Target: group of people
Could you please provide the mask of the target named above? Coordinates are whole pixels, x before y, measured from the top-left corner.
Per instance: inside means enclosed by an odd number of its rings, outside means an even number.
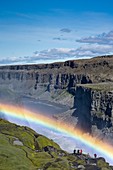
[[[83,149],[79,150],[74,149],[74,154],[82,154],[82,150]]]
[[[81,154],[83,153],[82,149],[79,150],[78,148],[78,150],[74,149],[74,154],[82,155]],[[97,154],[95,152],[94,156],[95,160],[97,158]],[[90,157],[89,153],[88,152],[87,157]]]

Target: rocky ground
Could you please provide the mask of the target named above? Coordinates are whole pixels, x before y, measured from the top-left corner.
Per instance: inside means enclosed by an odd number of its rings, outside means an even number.
[[[84,154],[80,154],[74,153],[70,154],[61,149],[55,142],[37,133],[31,129],[27,127],[21,126],[16,125],[2,119],[0,119],[0,169],[3,170],[75,170],[107,170],[113,170],[113,167],[108,164],[105,160],[104,158],[99,158],[95,159],[88,156],[83,153]]]

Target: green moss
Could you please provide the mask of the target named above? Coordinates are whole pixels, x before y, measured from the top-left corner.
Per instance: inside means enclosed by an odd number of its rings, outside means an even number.
[[[100,168],[109,168],[109,164],[104,161],[100,159],[101,160],[97,160],[97,166]]]
[[[38,142],[40,146],[40,151],[43,147],[48,146],[52,146],[58,149],[60,149],[60,148],[54,141],[47,138],[38,134],[36,135],[39,137],[35,138],[34,134],[36,134],[36,132],[35,132],[29,128],[16,125],[7,121],[0,119],[0,148],[2,148],[0,154],[0,159],[2,163],[2,166],[5,167],[4,169],[10,169],[10,164],[13,170],[13,164],[16,164],[16,169],[20,168],[21,169],[29,169],[27,168],[28,166],[30,170],[30,165],[34,170],[35,166],[39,168],[43,168],[46,163],[50,162],[54,160],[50,157],[52,156],[46,152],[37,152],[33,149],[35,149],[35,141],[37,141]],[[16,137],[17,138],[25,145],[23,146],[14,146],[13,143]],[[7,161],[9,165],[9,167],[7,168],[5,165],[5,161]],[[5,159],[9,159],[9,162]],[[22,161],[26,162],[24,163],[24,165]],[[16,157],[15,155],[16,153]],[[1,166],[0,168],[1,170]],[[57,157],[57,154],[56,155]],[[9,158],[10,157],[10,160]]]
[[[45,164],[52,161],[51,157],[48,153],[44,152],[40,152],[35,154],[29,155],[30,160],[31,159],[33,163],[33,164],[39,168],[43,168]]]
[[[8,137],[2,134],[0,134],[0,145],[9,145],[9,138],[6,138]]]
[[[28,166],[30,168],[28,169],[33,169],[35,168],[30,160],[26,157],[26,153],[21,149],[14,146],[9,145],[11,144],[5,144],[8,142],[7,139],[4,139],[6,138],[3,139],[7,141],[1,144],[0,142],[0,169],[3,170],[1,169],[7,170],[5,169],[9,170],[13,170],[17,169],[16,170],[20,169],[20,165],[22,170],[23,169],[25,168],[26,170]]]
[[[65,170],[63,169],[68,170],[69,169],[69,165],[67,160],[62,160],[58,161],[52,162],[48,165],[50,166],[46,169],[50,170],[55,169],[59,169],[60,167],[61,170]],[[47,165],[46,164],[46,166],[47,166]]]
[[[10,124],[9,122],[1,121],[0,122],[0,132],[6,135],[8,135],[18,138],[21,142],[22,140],[22,142],[24,145],[29,147],[33,149],[35,148],[34,143],[33,133],[31,136],[30,132],[28,133],[25,129],[24,127],[20,127],[14,124]]]
[[[48,139],[48,138],[38,134],[29,128],[16,125],[0,119],[0,170],[35,170],[39,169],[52,170],[69,170],[74,168],[70,166],[74,163],[80,164],[81,165],[85,165],[85,161],[77,156],[75,155],[69,154],[66,152],[60,149],[59,145],[57,144],[52,140]],[[108,164],[102,159],[98,159],[97,162],[97,166],[103,170],[112,170]],[[57,149],[56,151],[44,152],[42,148],[46,146],[52,146]],[[19,140],[23,142],[23,146],[13,145],[13,140],[14,142],[16,136]],[[36,142],[38,143],[40,151],[35,150],[35,146]],[[64,153],[64,156],[59,157],[59,153]]]
[[[80,165],[86,165],[86,164],[85,160],[81,159],[79,159],[75,161]]]
[[[67,155],[66,157],[68,160],[73,162],[73,161],[77,160],[77,157],[74,155]]]
[[[52,140],[51,140],[44,136],[39,136],[36,141],[38,142],[40,149],[42,149],[47,146],[52,146],[57,149],[60,149],[59,145],[57,144]]]

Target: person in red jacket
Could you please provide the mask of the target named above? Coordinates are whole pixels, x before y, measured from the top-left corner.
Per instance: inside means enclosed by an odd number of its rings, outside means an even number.
[[[80,154],[82,154],[82,148],[80,151]]]

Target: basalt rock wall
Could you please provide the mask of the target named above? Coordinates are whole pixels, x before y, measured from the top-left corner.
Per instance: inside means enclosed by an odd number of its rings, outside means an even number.
[[[49,73],[42,73],[35,71],[30,72],[28,71],[21,71],[13,70],[15,71],[9,70],[1,71],[0,72],[0,82],[1,86],[2,84],[7,86],[13,90],[18,90],[16,91],[22,92],[20,91],[27,93],[29,90],[31,93],[31,95],[34,91],[36,93],[39,87],[43,87],[50,92],[52,87],[55,89],[64,89],[68,88],[69,89],[76,86],[76,84],[85,83],[90,83],[91,81],[88,76],[87,76],[80,74],[70,74],[60,73],[56,74],[52,73],[48,74]]]
[[[48,64],[23,65],[5,66],[1,66],[0,69],[0,83],[2,84],[6,84],[12,88],[13,89],[26,92],[30,91],[31,94],[35,93],[36,94],[37,93],[37,89],[41,87],[42,88],[43,86],[45,90],[58,89],[66,89],[70,90],[70,88],[76,87],[76,84],[96,83],[105,82],[113,82],[113,56],[102,56],[104,57],[99,57],[91,59],[83,60],[75,60],[58,63]]]
[[[113,91],[101,91],[95,90],[88,88],[80,86],[78,87],[77,87],[75,91],[74,104],[75,110],[72,116],[78,117],[78,121],[77,126],[82,129],[83,129],[87,132],[92,133],[93,135],[105,140],[109,141],[109,142],[113,141]]]
[[[68,61],[60,63],[47,64],[39,65],[26,65],[4,66],[0,66],[0,88],[9,89],[13,91],[22,95],[28,95],[33,97],[37,97],[43,94],[43,98],[48,99],[48,94],[55,96],[58,100],[56,101],[58,102],[61,97],[57,98],[57,96],[61,94],[63,90],[67,91],[67,94],[63,96],[70,99],[68,100],[64,100],[66,105],[69,104],[69,100],[73,100],[73,107],[75,110],[72,115],[78,118],[77,126],[83,129],[87,132],[100,136],[107,139],[112,138],[113,140],[113,94],[112,90],[96,90],[87,87],[83,87],[82,85],[86,84],[101,83],[108,83],[108,84],[113,82],[113,56],[103,56],[101,57],[97,57],[92,59],[84,60],[78,60]],[[72,98],[67,97],[70,93],[74,97]],[[81,86],[78,86],[79,83]]]

